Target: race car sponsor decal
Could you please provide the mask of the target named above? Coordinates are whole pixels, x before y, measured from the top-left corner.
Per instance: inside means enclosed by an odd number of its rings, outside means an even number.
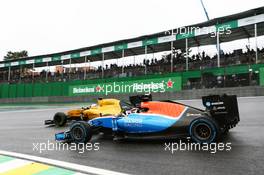
[[[142,127],[142,124],[143,120],[141,119],[131,118],[127,118],[129,119],[125,120],[124,124],[126,125],[124,126],[131,127]]]
[[[125,131],[128,133],[144,133],[159,132],[164,130],[167,129],[172,126],[181,118],[188,108],[187,106],[182,112],[179,117],[175,118],[170,116],[158,114],[140,113],[134,113],[122,118],[118,120],[117,119],[117,124],[118,130]]]
[[[188,113],[185,115],[189,117],[190,116],[196,116],[201,117],[203,115],[200,113]]]

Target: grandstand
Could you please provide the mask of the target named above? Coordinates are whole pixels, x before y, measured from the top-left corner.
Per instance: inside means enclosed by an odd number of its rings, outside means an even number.
[[[100,87],[110,82],[140,82],[145,79],[150,79],[154,82],[160,80],[165,77],[169,80],[177,77],[177,88],[171,90],[215,88],[246,86],[264,86],[264,46],[259,46],[257,42],[257,38],[264,35],[264,7],[261,7],[240,13],[214,19],[201,23],[187,26],[140,37],[122,40],[109,43],[57,53],[30,57],[9,61],[4,61],[0,62],[0,98],[30,97],[47,96],[67,96],[72,95],[70,91],[74,86],[95,85],[100,84]],[[254,38],[256,43],[254,49],[247,47],[246,51],[239,49],[229,53],[222,52],[220,48],[221,43],[223,43],[250,38]],[[217,51],[216,55],[210,56],[205,52],[194,54],[189,53],[189,49],[209,45],[216,45]],[[141,63],[133,61],[133,64],[124,64],[121,66],[114,61],[106,65],[106,60],[115,60],[123,58],[135,59],[139,54],[145,57]],[[34,70],[53,66],[61,67],[63,71],[47,71],[47,68],[39,73]],[[86,66],[88,64],[100,61],[101,65],[97,67]],[[153,54],[152,59],[148,59],[147,54]],[[170,54],[163,55],[158,54],[166,51]],[[73,67],[72,64],[83,66]],[[185,32],[181,31],[185,28]]]

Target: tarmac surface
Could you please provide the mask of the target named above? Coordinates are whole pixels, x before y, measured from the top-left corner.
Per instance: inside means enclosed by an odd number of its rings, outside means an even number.
[[[64,161],[84,165],[132,174],[200,174],[204,175],[209,174],[262,174],[264,170],[264,97],[239,98],[239,102],[240,122],[236,128],[233,128],[230,132],[222,141],[225,144],[230,143],[231,150],[219,150],[214,153],[214,149],[197,151],[191,150],[176,150],[172,151],[165,147],[174,143],[180,144],[180,140],[128,140],[120,142],[115,142],[110,138],[106,138],[102,135],[93,137],[91,144],[85,151],[81,148],[76,151],[73,145],[70,150],[62,150],[61,146],[56,150],[51,150],[53,144],[55,148],[54,134],[67,129],[67,127],[60,128],[45,126],[43,124],[45,119],[51,119],[56,111],[66,111],[77,106],[45,106],[38,107],[34,106],[11,107],[5,106],[0,109],[0,150],[10,151]],[[180,101],[201,108],[201,100],[191,100],[189,101]],[[43,147],[50,145],[50,150],[42,150],[40,154],[40,143]],[[182,141],[188,145],[188,141]]]

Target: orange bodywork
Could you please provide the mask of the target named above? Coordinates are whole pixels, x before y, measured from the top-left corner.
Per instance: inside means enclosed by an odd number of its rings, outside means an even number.
[[[121,113],[122,111],[120,104],[120,101],[116,99],[101,99],[96,103],[98,104],[90,106],[88,109],[78,109],[72,110],[67,112],[68,117],[73,118],[79,118],[83,113],[83,117],[89,119],[89,120],[94,118],[106,115],[117,115]]]
[[[156,114],[158,114],[165,115],[173,117],[179,117],[182,112],[183,112],[185,108],[186,107],[180,104],[167,102],[150,101],[148,102],[142,102],[141,105],[142,108],[146,108],[149,110],[145,113]]]
[[[79,118],[81,114],[84,110],[85,109],[73,109],[75,110],[71,110],[67,112],[67,116],[71,117],[72,118]]]

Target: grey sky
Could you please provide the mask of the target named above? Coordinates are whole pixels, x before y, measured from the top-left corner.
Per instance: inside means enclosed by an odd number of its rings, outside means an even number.
[[[185,1],[174,0],[81,0],[0,0],[0,61],[8,50],[15,51],[28,50],[30,56],[45,54],[79,48],[112,41],[153,33],[173,28],[205,21],[206,19],[199,0],[183,0]],[[264,0],[247,0],[243,1],[233,0],[204,0],[205,6],[207,7],[209,15],[212,18],[228,15],[258,7],[264,6]]]

